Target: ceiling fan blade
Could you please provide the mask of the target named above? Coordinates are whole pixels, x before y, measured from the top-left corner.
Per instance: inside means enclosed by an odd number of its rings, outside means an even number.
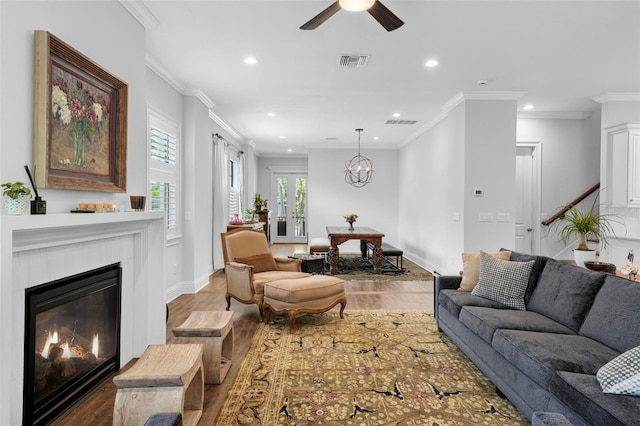
[[[341,8],[338,1],[334,1],[336,2],[321,12],[316,16],[300,27],[300,29],[305,30],[312,30],[316,28],[327,20],[337,12],[342,9]]]
[[[378,0],[368,9],[368,11],[372,17],[373,16],[387,31],[392,31],[404,25],[404,22],[401,20],[392,12]]]

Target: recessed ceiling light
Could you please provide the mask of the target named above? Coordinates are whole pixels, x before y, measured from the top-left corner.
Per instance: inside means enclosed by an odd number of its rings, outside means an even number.
[[[276,115],[276,114],[272,112],[269,112],[268,111],[267,116],[271,117],[275,117]]]
[[[434,67],[438,65],[438,61],[434,59],[429,59],[425,64],[426,67]]]
[[[397,118],[398,117],[402,116],[399,114],[401,113],[393,113],[392,116]]]
[[[534,106],[532,104],[528,104],[524,106],[523,109],[526,110],[530,110],[534,109]]]
[[[244,60],[245,63],[251,65],[257,64],[257,59],[253,57],[246,57]]]
[[[281,139],[286,139],[286,136],[282,135],[278,137]]]
[[[374,136],[373,138],[374,140],[378,140],[381,139],[377,136]]]
[[[293,151],[290,147],[288,150],[287,148],[287,152],[292,152]]]

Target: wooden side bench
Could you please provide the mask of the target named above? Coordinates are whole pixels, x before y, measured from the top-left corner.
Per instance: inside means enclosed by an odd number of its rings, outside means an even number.
[[[396,269],[401,271],[403,268],[403,250],[397,248],[387,243],[383,242],[381,247],[382,251],[383,258],[393,265],[394,265]],[[373,251],[374,246],[370,243],[367,242],[367,254],[369,251]],[[393,257],[395,261],[393,264],[390,259],[390,257]]]
[[[199,343],[203,345],[203,359],[205,384],[221,384],[230,368],[233,350],[233,311],[194,311],[183,324],[173,329],[176,343]]]
[[[330,242],[328,238],[312,238],[309,243],[309,255],[320,254],[326,256],[329,250]]]
[[[170,412],[180,412],[184,426],[196,425],[202,415],[204,391],[204,379],[202,359],[203,349],[202,344],[173,344],[171,345],[150,345],[136,363],[128,370],[114,377],[113,381],[117,388],[113,414],[113,426],[143,425],[148,418],[155,413]]]

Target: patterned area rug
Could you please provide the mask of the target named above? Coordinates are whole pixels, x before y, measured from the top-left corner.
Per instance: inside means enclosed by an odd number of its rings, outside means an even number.
[[[433,280],[433,274],[405,258],[402,264],[402,269],[395,268],[395,264],[385,259],[382,266],[382,274],[373,274],[373,267],[370,261],[361,257],[360,255],[347,254],[340,256],[338,266],[338,273],[336,276],[345,280],[374,280],[379,281],[383,280],[404,281],[422,281]],[[329,274],[329,269],[326,265],[325,273]]]
[[[432,313],[423,312],[375,311],[346,311],[344,320],[340,319],[336,311],[318,315],[306,315],[298,318],[295,333],[290,335],[285,317],[277,317],[269,324],[260,325],[216,421],[217,426],[240,425],[274,426],[279,425],[402,425],[421,426],[432,425],[529,425],[527,421],[508,401],[497,396],[493,385],[444,334],[438,333]]]

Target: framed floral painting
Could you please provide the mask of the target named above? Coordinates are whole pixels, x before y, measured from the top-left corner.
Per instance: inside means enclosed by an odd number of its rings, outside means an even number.
[[[43,188],[58,188],[110,192],[126,192],[127,118],[127,84],[109,73],[74,49],[46,31],[35,31],[34,146],[34,168],[36,185]]]

